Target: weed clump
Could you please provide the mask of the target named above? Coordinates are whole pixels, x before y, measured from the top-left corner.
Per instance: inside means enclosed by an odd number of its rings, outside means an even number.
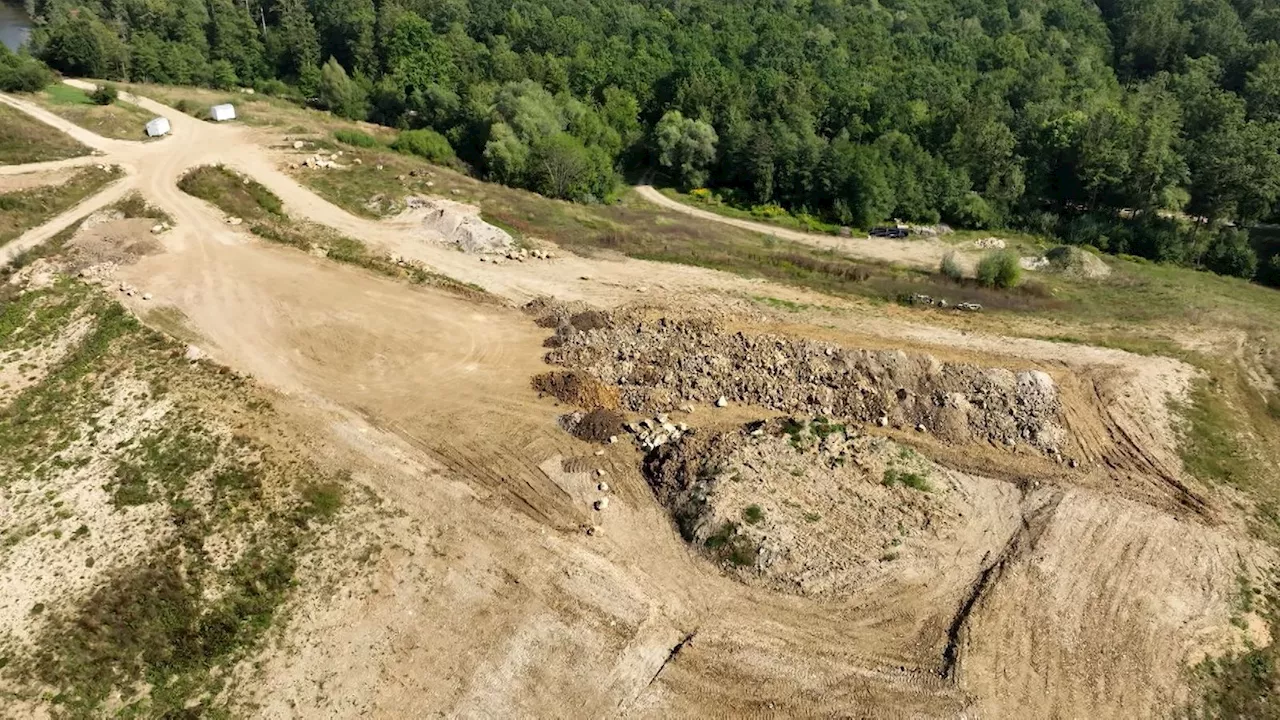
[[[902,486],[925,492],[931,492],[932,489],[924,475],[913,472],[896,470],[891,468],[886,470],[883,477],[882,484],[887,487]]]
[[[977,275],[978,283],[983,287],[1003,289],[1010,289],[1016,287],[1021,279],[1021,270],[1020,259],[1017,253],[1011,250],[1001,250],[986,254],[980,261],[977,267]]]

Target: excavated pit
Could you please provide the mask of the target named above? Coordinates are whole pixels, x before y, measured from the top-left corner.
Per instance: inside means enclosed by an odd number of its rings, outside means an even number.
[[[644,458],[643,475],[687,542],[743,582],[786,593],[837,598],[884,581],[951,574],[955,568],[976,568],[984,558],[995,554],[1020,525],[1020,491],[1012,484],[951,471],[888,439],[860,434],[824,419],[796,420],[788,417],[717,432],[695,432],[653,450]]]

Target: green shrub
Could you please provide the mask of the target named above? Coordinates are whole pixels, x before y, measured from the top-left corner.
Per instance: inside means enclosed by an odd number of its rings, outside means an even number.
[[[104,84],[96,87],[94,91],[89,95],[94,104],[103,106],[112,104],[118,99],[118,90],[113,84]]]
[[[454,151],[446,138],[433,130],[426,129],[403,131],[390,146],[394,150],[401,153],[415,155],[437,164],[449,164],[455,157]]]
[[[942,275],[953,280],[958,281],[962,280],[964,276],[963,271],[959,263],[956,253],[953,251],[948,253],[941,259],[939,271]]]
[[[750,525],[754,525],[762,522],[765,516],[763,509],[757,504],[753,504],[746,507],[742,512],[742,516],[746,523]]]
[[[43,63],[28,56],[15,54],[0,46],[0,92],[36,92],[53,82],[53,74]]]
[[[345,129],[334,130],[334,136],[338,141],[348,145],[364,148],[372,148],[376,147],[380,144],[378,140],[371,135],[357,130]]]
[[[985,255],[980,261],[977,268],[977,278],[980,286],[1005,289],[1016,287],[1021,280],[1021,269],[1019,255],[1011,250],[992,251]]]

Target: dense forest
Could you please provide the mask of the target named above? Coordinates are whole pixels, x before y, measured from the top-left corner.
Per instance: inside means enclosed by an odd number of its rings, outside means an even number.
[[[659,167],[684,188],[711,186],[746,206],[775,204],[838,223],[865,227],[891,218],[974,227],[1020,227],[1111,250],[1249,277],[1280,278],[1280,259],[1259,264],[1241,228],[1275,216],[1280,191],[1280,3],[1276,0],[853,0],[75,0],[27,0],[37,23],[31,51],[54,68],[74,75],[231,88],[240,85],[310,103],[348,117],[411,129],[490,179],[580,201],[608,201],[626,170]]]

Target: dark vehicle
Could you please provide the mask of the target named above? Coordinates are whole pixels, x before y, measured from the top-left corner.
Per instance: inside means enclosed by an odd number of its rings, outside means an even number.
[[[870,235],[876,237],[883,237],[899,239],[906,238],[909,234],[907,230],[900,227],[879,226],[871,228]]]

